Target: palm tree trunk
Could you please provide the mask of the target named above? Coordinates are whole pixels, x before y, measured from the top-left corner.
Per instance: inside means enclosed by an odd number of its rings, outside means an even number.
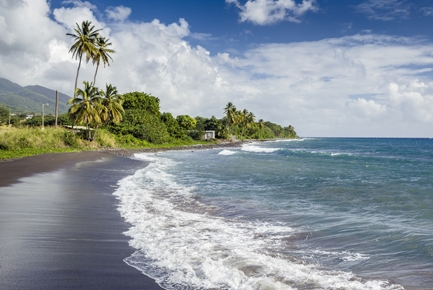
[[[82,54],[80,54],[79,65],[77,71],[77,73],[75,83],[74,91],[73,95],[75,99],[76,96],[76,92],[78,79],[80,67],[81,66]]]
[[[91,140],[91,138],[90,125],[89,120],[86,116],[86,123],[88,134],[88,140]]]
[[[98,71],[99,63],[97,63],[96,71],[95,72],[93,86],[95,86],[96,82],[96,76]]]
[[[93,134],[92,140],[92,142],[95,138],[99,127],[98,124],[95,129],[94,136]]]

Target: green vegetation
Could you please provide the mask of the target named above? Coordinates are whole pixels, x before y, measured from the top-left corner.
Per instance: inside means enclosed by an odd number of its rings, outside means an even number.
[[[9,116],[10,112],[6,107],[2,106],[0,106],[0,125],[4,123],[4,124],[8,123],[9,119]]]
[[[210,143],[203,140],[205,131],[215,131],[216,139],[253,139],[298,138],[293,126],[284,127],[261,119],[256,122],[256,115],[246,109],[238,110],[230,101],[225,108],[223,118],[218,119],[214,116],[207,118],[198,116],[194,118],[188,115],[179,115],[175,118],[170,112],[160,112],[160,101],[157,97],[141,92],[132,92],[121,95],[113,85],[107,83],[104,91],[95,86],[99,64],[109,65],[114,50],[110,49],[111,44],[109,40],[99,35],[100,29],[96,29],[89,21],[85,21],[80,25],[76,23],[75,34],[68,33],[75,41],[69,51],[79,62],[75,82],[74,97],[68,100],[68,112],[58,116],[58,125],[67,127],[53,128],[56,119],[51,115],[26,118],[26,114],[10,116],[10,109],[0,105],[0,155],[0,159],[54,152],[116,148],[166,148],[178,146]],[[83,55],[96,66],[93,82],[83,81],[84,87],[78,88],[77,83]],[[13,83],[3,81],[4,87],[15,92],[19,91],[24,95],[31,95],[48,89],[42,87],[34,86],[33,90],[24,89]],[[46,101],[39,96],[33,96],[39,101]]]
[[[63,129],[47,128],[44,131],[37,127],[29,128],[30,127],[18,128],[13,128],[3,126],[5,127],[0,127],[0,159],[4,159],[27,156],[51,152],[64,152],[80,150],[84,147],[83,141],[79,137],[71,131]]]
[[[235,136],[241,139],[262,139],[285,138],[297,138],[297,135],[293,126],[283,127],[271,122],[265,122],[261,119],[257,122],[255,122],[255,115],[247,110],[237,110],[233,103],[229,102],[224,109],[227,133]]]
[[[118,135],[127,136],[129,135],[139,140],[155,144],[169,143],[169,133],[161,118],[159,99],[155,97],[144,93],[134,92],[130,93],[124,94],[122,98],[123,101],[124,117],[123,121],[117,124],[109,124],[108,129],[112,132]]]
[[[188,145],[205,144],[209,144],[209,142],[202,141],[182,140],[174,140],[173,142],[161,144],[152,144],[144,140],[138,139],[130,135],[116,135],[110,132],[106,129],[101,129],[96,137],[92,142],[84,139],[83,134],[77,133],[69,129],[63,128],[46,127],[43,131],[40,127],[20,127],[0,126],[0,160],[5,159],[29,156],[46,153],[67,152],[103,149],[115,149],[122,148],[131,149],[154,148],[168,148]]]

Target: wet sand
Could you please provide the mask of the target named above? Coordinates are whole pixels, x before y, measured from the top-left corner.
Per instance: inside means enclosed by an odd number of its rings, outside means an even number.
[[[122,261],[135,251],[128,244],[128,238],[121,233],[129,229],[117,210],[117,201],[112,194],[118,180],[140,168],[144,167],[147,163],[100,152],[49,154],[19,159],[0,163],[0,289],[161,289],[154,281]]]

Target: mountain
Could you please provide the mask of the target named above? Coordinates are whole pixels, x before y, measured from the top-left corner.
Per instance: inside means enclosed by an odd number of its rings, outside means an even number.
[[[56,93],[55,90],[52,90],[38,85],[34,85],[32,86],[26,86],[25,88],[33,92],[35,92],[39,94],[52,97],[53,95],[55,101],[55,97]],[[71,97],[59,92],[58,94],[59,100],[59,102],[65,103],[66,104]]]
[[[56,95],[55,90],[50,89],[37,85],[27,86],[23,87],[4,78],[0,78],[0,104],[12,109],[12,111],[17,112],[40,113],[42,108],[42,104],[49,104],[43,107],[46,114],[54,114],[55,108],[55,101]],[[67,112],[68,108],[67,102],[70,97],[59,92],[59,104],[58,102],[59,113]]]
[[[17,84],[14,83],[6,79],[2,78],[0,78],[0,90],[2,90],[16,93],[23,89],[22,88],[22,87]]]

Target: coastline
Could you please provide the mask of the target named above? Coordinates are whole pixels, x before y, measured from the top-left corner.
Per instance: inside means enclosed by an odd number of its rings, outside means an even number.
[[[104,152],[113,154],[117,156],[126,157],[132,157],[136,153],[144,153],[148,152],[151,153],[155,153],[169,151],[186,151],[205,150],[221,148],[227,148],[240,147],[244,144],[251,142],[256,140],[251,140],[247,141],[243,141],[223,142],[217,144],[201,145],[190,145],[178,146],[166,148],[153,148],[131,149],[107,149],[98,152]]]
[[[112,194],[119,180],[148,165],[144,162],[127,158],[141,152],[158,152],[172,150],[202,150],[219,148],[240,147],[248,141],[239,141],[208,145],[184,146],[165,148],[121,149],[64,153],[53,153],[0,161],[0,246],[0,289],[68,289],[72,288],[105,289],[162,289],[155,281],[122,261],[136,251],[128,244],[129,238],[122,234],[130,227],[121,217],[117,209],[118,202]]]
[[[13,289],[161,289],[154,280],[126,264],[123,260],[135,251],[128,243],[129,239],[123,234],[130,226],[123,220],[117,210],[118,201],[112,194],[120,179],[147,165],[145,162],[119,157],[107,152],[80,152],[78,153],[60,153],[40,155],[5,161],[0,164],[0,288],[8,290]]]
[[[5,186],[15,183],[20,178],[25,177],[66,167],[71,166],[78,162],[90,161],[105,158],[112,156],[123,157],[131,157],[136,153],[150,152],[153,153],[176,150],[205,150],[219,148],[239,147],[250,141],[236,141],[232,142],[225,142],[217,144],[203,145],[181,146],[165,148],[153,148],[131,149],[115,148],[117,149],[106,149],[91,151],[68,152],[60,153],[51,153],[4,160],[0,160],[0,187]]]

